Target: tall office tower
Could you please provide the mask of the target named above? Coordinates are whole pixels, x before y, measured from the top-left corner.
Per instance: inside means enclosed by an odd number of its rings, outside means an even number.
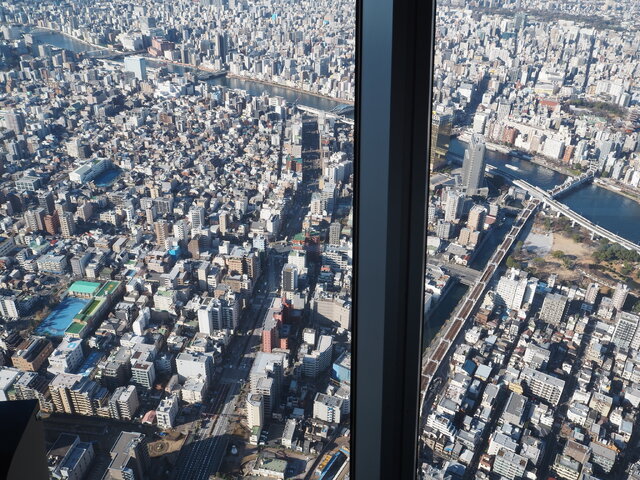
[[[616,286],[612,299],[613,306],[619,311],[623,309],[625,303],[629,292],[629,288],[626,284],[618,283]]]
[[[219,214],[219,228],[221,235],[225,235],[228,229],[229,218],[229,214],[227,212],[223,212]]]
[[[136,56],[126,56],[124,62],[124,67],[125,71],[134,73],[136,78],[141,81],[147,81],[146,59],[142,57]]]
[[[55,206],[54,197],[52,192],[48,191],[38,195],[38,203],[40,207],[44,209],[45,213],[49,215],[53,213]]]
[[[459,220],[463,212],[465,197],[463,193],[456,190],[448,190],[447,195],[445,207],[445,215],[444,220],[447,222],[455,222]]]
[[[63,237],[68,238],[72,237],[75,233],[76,229],[76,225],[74,217],[71,212],[64,212],[60,217],[60,224],[61,232]]]
[[[592,305],[596,302],[597,296],[599,292],[600,286],[598,283],[590,283],[586,291],[585,298],[585,302]]]
[[[297,290],[298,284],[298,269],[296,265],[290,264],[284,264],[282,271],[282,290],[285,292],[293,292]]]
[[[562,320],[568,300],[568,297],[558,294],[546,294],[540,314],[541,319],[553,325],[559,325]]]
[[[341,225],[339,222],[334,222],[330,224],[329,231],[329,244],[334,245],[339,245],[340,243]]]
[[[11,130],[16,134],[21,134],[25,128],[26,124],[24,116],[21,112],[12,109],[5,112],[4,117],[4,125],[6,129]]]
[[[192,206],[189,211],[189,221],[191,225],[191,230],[201,229],[205,224],[205,208],[198,206]]]
[[[166,243],[166,239],[169,237],[170,227],[169,223],[165,220],[159,220],[155,222],[154,227],[156,238],[156,243],[165,249]]]
[[[514,10],[517,12],[515,16],[515,28],[517,31],[525,28],[527,20],[527,16],[524,12],[519,10],[519,7]]]
[[[446,153],[448,152],[452,127],[452,117],[447,114],[442,114],[434,113],[432,118],[431,143],[429,155],[430,155],[430,169],[433,170],[442,166],[446,161]]]
[[[473,134],[470,141],[464,156],[462,179],[462,183],[468,196],[476,195],[484,183],[485,161],[485,144],[484,137],[477,134]]]
[[[640,321],[640,316],[626,312],[619,312],[616,316],[616,325],[611,342],[616,345],[618,349],[626,351],[630,348],[637,350],[640,348],[640,329],[638,328]]]
[[[474,205],[471,209],[469,213],[467,223],[467,227],[472,230],[482,230],[484,225],[484,221],[486,212],[486,208],[481,205]]]
[[[226,44],[226,40],[224,34],[217,34],[214,38],[215,42],[214,53],[216,57],[220,59],[222,63],[226,62],[226,54],[227,56],[226,49],[227,51]]]

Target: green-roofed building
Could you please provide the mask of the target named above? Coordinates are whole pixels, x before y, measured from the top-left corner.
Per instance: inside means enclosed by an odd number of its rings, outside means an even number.
[[[111,294],[119,287],[120,283],[121,282],[115,281],[107,281],[102,287],[96,294],[95,296],[97,297],[101,297],[106,296]]]
[[[284,479],[288,463],[286,460],[270,457],[263,457],[258,460],[253,472],[260,476],[266,476],[274,478]]]
[[[84,322],[73,321],[70,326],[66,329],[65,334],[73,338],[79,338],[77,339],[83,338],[86,334],[88,329],[88,325]]]
[[[85,298],[90,298],[94,296],[96,292],[100,288],[101,284],[96,282],[80,281],[76,281],[70,286],[68,290],[68,294],[76,297]]]

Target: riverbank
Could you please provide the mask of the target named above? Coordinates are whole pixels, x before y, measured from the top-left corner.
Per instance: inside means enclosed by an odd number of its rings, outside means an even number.
[[[285,88],[300,93],[314,96],[328,100],[334,101],[348,105],[354,106],[354,101],[333,97],[326,95],[306,90],[301,88],[278,83],[265,80],[258,79],[254,77],[243,75],[238,75],[230,73],[227,73],[227,78],[230,78],[250,81],[274,87]]]
[[[57,30],[46,27],[38,26],[24,26],[31,29],[28,33],[34,34],[34,30],[39,30],[42,32],[35,32],[35,34],[43,32],[43,33],[50,32],[48,33],[59,34],[65,36],[75,41],[82,43],[86,45],[100,50],[104,50],[113,53],[122,53],[117,51],[101,45],[91,43],[82,38]]]
[[[640,194],[635,194],[631,193],[620,187],[615,186],[610,184],[607,180],[599,178],[594,179],[594,183],[600,187],[625,197],[640,204]]]
[[[575,171],[557,163],[549,160],[539,155],[532,155],[527,152],[522,152],[532,156],[525,161],[527,161],[536,164],[570,177],[576,177]],[[485,145],[487,150],[501,153],[507,155],[514,149],[503,145],[488,141],[485,140]],[[470,132],[464,132],[457,136],[462,141],[468,143],[470,140]]]
[[[200,65],[187,64],[170,60],[162,57],[152,57],[144,55],[150,61],[168,64],[184,68],[212,73],[217,77],[222,76],[226,76],[227,78],[253,82],[272,87],[287,89],[294,92],[311,96],[321,99],[331,101],[345,105],[354,106],[354,101],[334,97],[310,91],[297,87],[284,84],[256,78],[246,75],[238,75],[232,74],[225,70],[219,71]],[[88,46],[115,54],[123,54],[128,53],[115,50],[112,48],[93,44],[83,39],[55,29],[33,25],[22,25],[26,28],[32,29],[31,33],[35,30],[61,35]]]

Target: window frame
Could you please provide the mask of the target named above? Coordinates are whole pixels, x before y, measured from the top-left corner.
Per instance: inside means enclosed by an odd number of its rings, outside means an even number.
[[[356,17],[356,72],[354,198],[355,226],[354,230],[353,337],[352,439],[351,475],[358,480],[416,478],[418,468],[418,438],[426,252],[426,233],[428,177],[428,144],[430,139],[432,74],[435,12],[435,2],[415,0],[357,0]]]

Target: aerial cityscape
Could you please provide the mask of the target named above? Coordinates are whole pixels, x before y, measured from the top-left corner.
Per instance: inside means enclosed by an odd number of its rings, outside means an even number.
[[[45,435],[51,479],[272,479],[339,480],[349,478],[350,443],[352,238],[354,219],[355,2],[350,0],[52,1],[0,2],[0,401],[36,400]],[[639,5],[626,0],[593,2],[451,0],[438,2],[435,41],[425,291],[424,351],[421,381],[418,476],[423,479],[640,479],[640,98]]]
[[[432,171],[428,204],[425,346],[423,361],[420,427],[420,474],[423,479],[640,479],[639,416],[640,266],[640,162],[638,138],[640,89],[634,79],[638,74],[638,5],[633,2],[491,2],[439,2],[437,9],[432,128],[430,154]]]

